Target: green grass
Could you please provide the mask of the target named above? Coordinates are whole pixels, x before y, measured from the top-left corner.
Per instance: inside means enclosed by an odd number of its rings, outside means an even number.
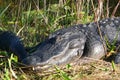
[[[40,42],[46,39],[50,33],[52,33],[59,29],[63,28],[68,27],[75,24],[83,24],[94,21],[95,15],[94,17],[95,13],[94,10],[98,8],[97,5],[98,5],[94,0],[92,5],[92,0],[83,0],[85,1],[78,0],[78,2],[76,2],[73,0],[60,1],[60,0],[53,1],[43,0],[36,0],[38,1],[32,0],[25,0],[27,1],[21,0],[8,0],[10,1],[6,0],[4,1],[0,0],[0,30],[5,31],[5,30],[14,32],[16,35],[20,37],[23,42],[25,46],[29,47],[34,46]],[[1,51],[0,54],[0,79],[5,80],[10,80],[14,79],[19,80],[42,80],[40,79],[47,80],[53,80],[51,79],[58,80],[69,80],[84,79],[84,77],[87,79],[94,79],[94,78],[91,74],[95,75],[94,72],[94,71],[99,68],[95,67],[93,70],[93,67],[90,66],[90,64],[87,65],[89,69],[87,71],[85,68],[85,70],[81,68],[83,66],[79,66],[81,69],[78,68],[79,70],[75,72],[74,69],[74,67],[68,64],[66,70],[62,69],[57,66],[55,66],[55,73],[57,74],[52,74],[52,73],[45,76],[38,75],[38,74],[33,72],[30,70],[26,70],[26,68],[24,69],[18,62],[18,60],[16,56],[12,55],[8,59],[8,55],[9,57],[11,53],[9,53]],[[102,2],[105,4],[103,10],[104,8],[104,11],[101,17],[101,18],[105,18],[108,13],[106,11],[106,1]],[[115,42],[115,40],[111,46],[108,42],[108,46],[111,52],[115,50],[114,44]],[[112,61],[112,69],[116,70],[115,65]],[[107,71],[110,72],[113,74],[115,74],[110,71],[111,69]],[[112,4],[113,7],[114,5],[114,8],[116,4]],[[110,13],[109,15],[109,17],[112,12],[108,12]],[[106,65],[103,65],[105,68],[106,69]],[[103,72],[103,70],[100,70],[100,72]],[[116,3],[117,0],[114,2]],[[111,5],[109,6],[110,8],[111,6]],[[92,71],[90,70],[91,68],[92,70]]]

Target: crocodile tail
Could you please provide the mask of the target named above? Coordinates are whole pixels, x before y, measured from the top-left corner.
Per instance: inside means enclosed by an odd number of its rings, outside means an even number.
[[[20,61],[25,58],[27,57],[27,53],[24,47],[19,38],[20,37],[18,37],[14,34],[12,32],[6,31],[0,31],[0,50],[4,50],[8,52],[11,52],[18,56],[18,58]]]

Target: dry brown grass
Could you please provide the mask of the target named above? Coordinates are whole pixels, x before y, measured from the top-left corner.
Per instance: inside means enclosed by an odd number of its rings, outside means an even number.
[[[120,74],[120,65],[115,65],[115,67],[116,67],[114,71],[112,64],[109,62],[107,62],[102,60],[98,60],[86,58],[82,60],[80,59],[73,62],[69,64],[72,66],[69,68],[68,68],[65,66],[59,66],[59,70],[61,71],[56,70],[56,68],[55,67],[47,69],[48,70],[43,71],[29,72],[29,74],[25,72],[25,74],[27,74],[29,76],[30,80],[33,78],[31,78],[31,74],[33,75],[34,73],[34,79],[47,80],[70,80],[68,79],[72,80],[119,80]],[[69,78],[69,79],[64,78],[61,74],[61,72],[68,76]]]

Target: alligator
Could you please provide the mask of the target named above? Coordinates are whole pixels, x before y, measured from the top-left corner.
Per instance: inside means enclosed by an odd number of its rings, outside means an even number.
[[[0,49],[3,50],[10,51],[16,54],[21,62],[21,63],[32,66],[37,66],[54,65],[59,65],[66,64],[73,60],[77,58],[88,57],[96,59],[100,59],[104,56],[106,55],[107,49],[105,49],[106,45],[106,37],[111,44],[116,38],[116,44],[114,45],[118,46],[120,42],[120,31],[119,33],[120,27],[120,17],[116,17],[114,18],[108,18],[95,22],[90,22],[92,23],[74,25],[67,28],[60,29],[49,35],[47,39],[35,46],[36,50],[33,52],[29,54],[28,53],[25,49],[24,46],[20,40],[19,37],[15,36],[13,33],[6,31],[4,31],[0,32]],[[115,63],[120,63],[120,54],[119,51],[115,58]]]

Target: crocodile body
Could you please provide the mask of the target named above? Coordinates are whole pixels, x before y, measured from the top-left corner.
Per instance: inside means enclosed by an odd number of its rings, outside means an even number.
[[[12,51],[17,54],[21,61],[23,63],[27,65],[33,65],[33,66],[37,65],[41,65],[54,64],[59,65],[69,63],[69,62],[77,57],[84,57],[84,56],[93,58],[98,59],[103,58],[101,57],[105,56],[106,51],[104,47],[105,45],[105,41],[104,37],[108,37],[107,38],[111,43],[116,37],[117,34],[116,45],[119,45],[120,41],[120,31],[119,33],[120,27],[120,17],[116,17],[118,18],[108,18],[101,20],[97,22],[91,22],[93,23],[75,25],[68,28],[61,29],[55,32],[49,36],[49,38],[37,45],[37,50],[32,53],[28,55],[27,56],[27,52],[25,51],[23,46],[18,38],[15,37],[17,36],[12,36],[17,40],[15,44],[13,39],[8,42],[14,44],[9,44],[11,51]],[[119,63],[120,61],[120,54],[118,54],[115,60],[116,63]],[[20,44],[22,48],[22,49],[20,50],[24,52],[19,52],[19,49],[15,47],[19,46]],[[4,43],[0,40],[0,43]],[[3,45],[2,47],[0,47],[2,49]],[[100,37],[102,36],[103,38]],[[2,38],[1,36],[0,39]],[[24,57],[22,56],[25,55]],[[3,33],[2,35],[4,35]],[[5,37],[4,38],[5,40]],[[11,46],[12,45],[14,46]],[[7,47],[8,49],[8,46]]]
[[[105,45],[102,44],[105,43],[104,37],[106,36],[108,38],[109,42],[112,42],[115,38],[118,33],[116,45],[120,43],[120,35],[119,31],[120,27],[120,19],[119,17],[117,18],[108,18],[103,20],[97,21],[99,22],[94,22],[86,24],[75,25],[68,28],[61,29],[57,31],[50,35],[48,39],[41,43],[39,45],[36,51],[31,54],[26,58],[22,61],[24,63],[30,65],[40,65],[55,64],[59,65],[65,63],[67,63],[72,60],[76,58],[77,57],[84,57],[84,56],[93,58],[98,59],[102,58],[105,55],[106,51],[104,48]],[[102,37],[103,37],[103,41],[101,38],[100,34],[98,30],[98,26],[100,28]]]

